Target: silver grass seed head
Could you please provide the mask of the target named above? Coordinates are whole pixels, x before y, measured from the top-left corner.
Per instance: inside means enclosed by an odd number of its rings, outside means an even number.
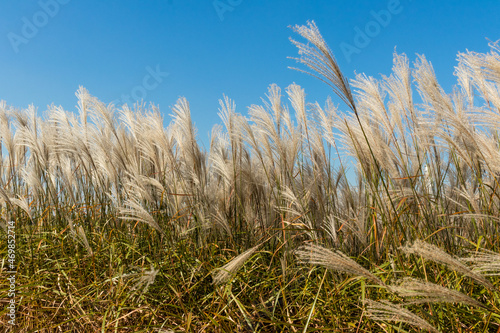
[[[371,300],[366,300],[367,308],[367,316],[373,320],[380,321],[396,322],[400,322],[408,324],[432,332],[440,332],[425,320],[408,310],[399,305],[383,300],[379,302]]]
[[[500,255],[499,253],[483,249],[478,252],[471,252],[471,256],[467,258],[462,258],[463,261],[471,263],[473,268],[471,269],[475,272],[487,276],[496,276],[500,275]]]
[[[402,297],[409,297],[410,299],[406,302],[407,304],[430,303],[461,303],[484,308],[484,305],[468,296],[458,291],[454,290],[429,282],[411,278],[406,278],[401,280],[400,280],[397,286],[391,286],[390,289]]]
[[[364,277],[381,286],[385,286],[385,284],[376,276],[347,256],[339,251],[334,252],[321,246],[313,244],[307,244],[300,247],[295,253],[298,258],[299,263],[308,264],[319,265],[331,270],[355,275]]]
[[[144,270],[139,276],[136,283],[133,287],[134,290],[142,289],[142,293],[146,293],[150,285],[152,285],[154,282],[158,273],[159,273],[159,269],[155,269],[151,263],[151,265],[150,270]]]
[[[356,106],[352,94],[347,78],[343,75],[333,54],[324,40],[314,21],[309,21],[306,26],[301,26],[297,25],[291,28],[301,36],[314,45],[314,47],[301,43],[291,38],[289,39],[298,49],[300,58],[291,58],[308,67],[312,72],[295,68],[292,68],[315,77],[329,85],[338,96],[357,114]]]
[[[414,254],[422,256],[424,258],[446,266],[450,269],[458,272],[462,274],[471,278],[477,282],[490,289],[494,289],[492,283],[487,280],[481,275],[473,271],[465,265],[459,260],[454,258],[453,257],[436,246],[420,240],[416,240],[412,246],[406,246],[402,247],[403,252],[407,254]]]
[[[218,285],[223,284],[229,281],[234,275],[244,264],[257,250],[261,244],[258,245],[247,250],[234,258],[224,266],[220,268],[215,269],[212,273],[213,279],[213,284]]]

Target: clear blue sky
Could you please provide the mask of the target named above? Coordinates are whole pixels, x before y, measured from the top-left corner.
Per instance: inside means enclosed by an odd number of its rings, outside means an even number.
[[[122,95],[141,97],[158,105],[168,122],[171,107],[181,95],[190,101],[193,120],[198,128],[199,137],[205,142],[213,125],[220,122],[218,115],[218,101],[225,93],[236,102],[238,112],[245,114],[249,105],[259,103],[270,84],[277,83],[282,89],[294,82],[304,87],[310,103],[317,100],[322,104],[332,92],[323,83],[286,67],[297,65],[286,56],[297,56],[296,48],[287,39],[292,36],[300,40],[288,26],[314,20],[335,54],[342,69],[352,79],[355,71],[378,77],[390,73],[394,48],[415,60],[415,54],[425,54],[434,66],[439,81],[448,92],[455,81],[453,75],[457,52],[469,50],[484,52],[489,50],[487,38],[493,41],[500,39],[500,0],[467,1],[393,0],[388,1],[350,0],[272,0],[150,0],[146,1],[116,0],[42,0],[38,1],[2,1],[0,16],[0,99],[18,107],[37,106],[41,114],[51,102],[75,112],[77,100],[74,94],[80,85],[105,102],[123,101]],[[359,37],[359,31],[369,34],[368,39]],[[346,56],[346,48],[358,50]]]

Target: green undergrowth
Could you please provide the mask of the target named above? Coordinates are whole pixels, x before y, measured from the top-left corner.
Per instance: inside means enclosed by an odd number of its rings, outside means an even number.
[[[399,302],[405,300],[394,295],[383,286],[375,284],[364,278],[329,271],[324,268],[298,264],[291,258],[286,258],[283,244],[265,245],[250,258],[230,281],[221,285],[212,284],[212,272],[234,258],[237,253],[222,242],[205,244],[202,248],[189,238],[180,239],[173,243],[144,228],[141,237],[113,228],[100,232],[88,233],[89,243],[94,252],[90,254],[66,229],[38,232],[35,227],[18,227],[16,258],[19,263],[17,278],[18,303],[16,331],[21,332],[156,332],[302,332],[307,325],[307,332],[412,332],[415,328],[399,324],[382,323],[371,320],[365,314],[365,299]],[[371,263],[361,256],[356,260],[388,285],[404,277],[424,279],[461,292],[481,302],[484,308],[453,304],[415,304],[410,306],[411,311],[441,330],[448,332],[494,332],[500,327],[498,279],[490,279],[495,287],[494,292],[476,284],[472,280],[442,266],[418,257],[400,257],[408,260],[382,260],[378,263]],[[150,284],[141,280],[149,272],[157,272]],[[2,242],[1,254],[4,258],[7,250]],[[0,293],[5,294],[8,290],[3,286]],[[1,314],[4,319],[6,312],[3,308]]]

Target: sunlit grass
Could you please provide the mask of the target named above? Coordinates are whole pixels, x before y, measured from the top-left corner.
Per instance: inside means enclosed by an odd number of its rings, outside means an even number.
[[[52,105],[42,120],[32,107],[24,111],[0,103],[1,162],[0,173],[1,223],[16,221],[17,332],[77,331],[82,332],[322,332],[406,332],[413,331],[494,332],[500,330],[499,273],[500,150],[498,130],[500,123],[500,57],[495,43],[488,54],[462,53],[455,73],[459,82],[450,96],[438,85],[431,64],[422,56],[411,67],[405,54],[394,54],[393,74],[379,80],[361,75],[348,82],[313,22],[293,29],[310,43],[293,42],[299,49],[298,62],[308,67],[312,74],[327,82],[350,110],[345,113],[328,101],[325,106],[306,103],[304,89],[294,84],[286,88],[287,104],[278,86],[271,86],[264,106],[251,105],[247,118],[237,113],[229,97],[221,101],[220,114],[224,127],[215,126],[208,152],[199,147],[187,100],[181,98],[172,110],[172,123],[165,129],[158,109],[138,104],[134,109],[105,105],[82,88],[77,93],[79,109],[77,115]],[[7,284],[0,288],[0,301],[6,304]],[[0,311],[2,325],[7,325],[5,305]],[[8,269],[4,259],[0,277],[5,280]],[[7,243],[2,241],[1,258],[7,257]],[[413,90],[419,93],[421,102],[415,102]]]

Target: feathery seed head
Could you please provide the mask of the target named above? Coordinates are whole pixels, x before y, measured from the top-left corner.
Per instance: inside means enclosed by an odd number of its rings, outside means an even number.
[[[392,303],[388,301],[379,301],[367,300],[367,314],[371,319],[379,321],[400,322],[408,324],[426,330],[433,332],[439,332],[439,331],[423,319],[415,314],[399,305]]]
[[[444,265],[448,267],[449,269],[454,270],[473,279],[477,282],[489,288],[490,290],[494,288],[492,284],[481,275],[474,272],[466,266],[459,260],[454,258],[450,255],[439,248],[433,245],[420,240],[416,240],[412,246],[406,246],[401,249],[408,254],[413,254],[420,255],[424,258]]]
[[[339,251],[334,252],[321,246],[313,244],[307,244],[297,249],[296,254],[300,263],[318,265],[323,266],[334,271],[346,273],[364,277],[379,285],[384,286],[385,284],[376,276],[347,256]]]
[[[231,261],[222,267],[216,269],[212,272],[213,280],[213,284],[217,285],[225,283],[229,281],[234,275],[244,264],[257,250],[261,244],[258,245],[247,250],[231,260]]]

